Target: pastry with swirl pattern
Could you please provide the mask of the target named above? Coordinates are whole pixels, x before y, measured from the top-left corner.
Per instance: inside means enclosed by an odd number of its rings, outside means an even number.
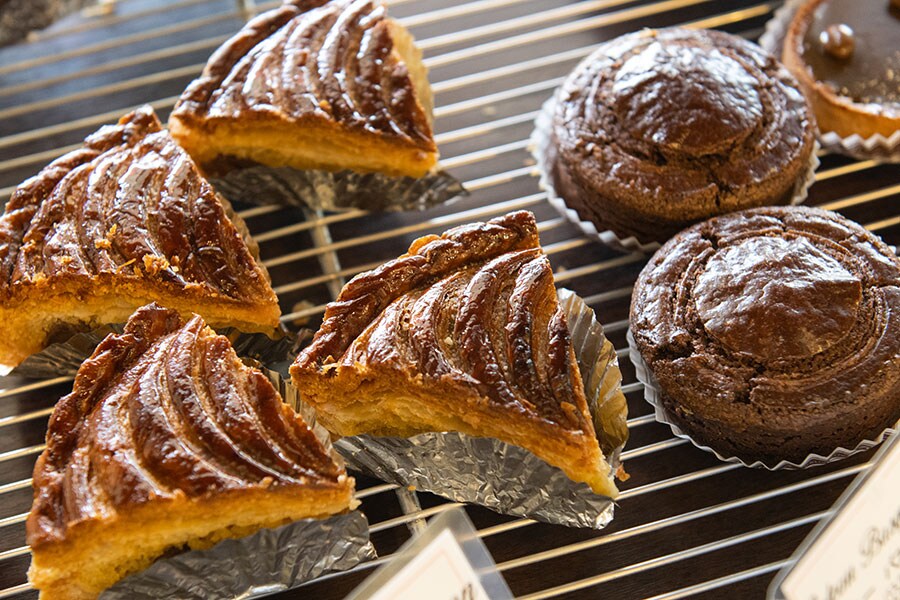
[[[757,206],[790,203],[795,193],[795,185],[807,174],[814,146],[815,124],[806,101],[791,73],[759,47],[733,35],[715,31],[670,28],[642,31],[620,37],[602,45],[570,74],[558,93],[545,163],[556,193],[584,220],[592,222],[599,231],[611,230],[620,238],[635,236],[640,243],[663,242],[684,227],[714,215]]]
[[[495,438],[522,447],[566,473],[573,480],[587,483],[596,493],[614,497],[618,494],[604,453],[622,444],[627,436],[625,399],[620,391],[600,412],[597,429],[588,407],[565,316],[559,306],[551,266],[540,246],[533,214],[519,211],[484,223],[470,224],[414,241],[406,254],[350,281],[326,311],[324,320],[311,345],[300,354],[290,371],[301,395],[316,408],[321,423],[342,437],[359,434],[406,436],[435,431],[455,431],[474,436]]]
[[[215,334],[197,314],[185,322],[176,311],[153,304],[140,308],[128,321],[123,334],[107,336],[77,373],[72,393],[60,400],[50,419],[46,447],[34,469],[34,502],[26,523],[27,540],[34,556],[28,577],[44,598],[91,599],[119,579],[143,569],[167,552],[208,547],[223,539],[247,536],[260,528],[275,527],[300,519],[325,517],[352,508],[353,482],[299,415],[284,403],[267,377],[242,363],[226,338]]]
[[[43,347],[59,327],[123,323],[137,307],[156,300],[187,315],[196,310],[214,327],[233,326],[247,332],[271,332],[278,326],[280,310],[266,272],[258,261],[258,249],[241,221],[201,176],[188,155],[174,143],[149,106],[122,117],[117,125],[104,127],[86,139],[82,148],[64,155],[16,188],[0,221],[0,363],[14,365]]]
[[[173,135],[209,175],[223,175],[236,166],[251,164],[300,169],[349,170],[420,178],[436,165],[437,153],[431,126],[432,97],[426,71],[410,34],[397,22],[387,17],[384,5],[378,0],[288,0],[280,7],[256,17],[213,54],[200,77],[185,90],[168,123]]]
[[[798,464],[812,453],[827,456],[838,447],[853,449],[863,439],[872,439],[900,419],[900,260],[882,241],[862,227],[837,214],[807,207],[770,207],[739,212],[706,221],[679,234],[660,249],[643,270],[634,289],[630,319],[635,345],[658,383],[661,402],[675,423],[695,440],[725,455],[772,465],[784,459]]]

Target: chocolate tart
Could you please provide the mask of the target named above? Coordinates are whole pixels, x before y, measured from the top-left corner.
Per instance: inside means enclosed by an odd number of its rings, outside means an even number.
[[[85,140],[83,147],[59,158],[15,190],[0,221],[0,363],[14,365],[43,347],[54,332],[64,327],[124,322],[137,307],[156,300],[187,315],[196,311],[215,327],[233,326],[248,332],[272,332],[279,323],[280,309],[264,268],[258,263],[258,249],[241,221],[200,175],[188,155],[176,145],[148,106],[123,117],[116,126],[106,126]]]
[[[784,461],[800,465],[811,455],[828,456],[837,448],[852,449],[862,441],[875,439],[900,419],[900,260],[882,241],[862,227],[835,213],[804,207],[770,207],[739,212],[706,221],[679,234],[662,247],[643,270],[634,289],[630,318],[633,342],[654,378],[660,401],[671,421],[696,442],[724,455],[771,466]]]
[[[28,577],[44,598],[93,598],[123,576],[142,570],[166,552],[184,548],[206,548],[223,539],[241,537],[258,530],[305,518],[325,517],[351,508],[354,484],[299,415],[284,403],[266,376],[242,363],[225,337],[218,336],[196,315],[185,321],[175,311],[152,304],[138,310],[127,323],[124,334],[108,336],[80,368],[71,394],[61,399],[50,418],[46,447],[34,469],[34,502],[25,526],[33,558]]]
[[[256,179],[262,179],[267,191],[257,202],[279,202],[292,193],[308,196],[307,203],[316,208],[332,209],[346,200],[329,199],[326,206],[315,205],[316,188],[327,184],[302,178],[295,171],[350,172],[396,178],[420,178],[435,170],[438,154],[431,127],[432,96],[421,54],[407,30],[388,16],[384,5],[377,0],[289,0],[278,8],[256,17],[213,54],[200,77],[185,90],[170,117],[169,126],[173,136],[191,154],[208,176],[221,179],[232,188],[223,190],[230,197],[251,186],[259,193],[259,180],[235,179],[240,172],[257,166]],[[361,193],[354,188],[364,184],[355,180],[348,185],[328,180],[327,186],[345,185],[341,194]],[[371,176],[364,185],[388,185]],[[253,200],[248,192],[240,198]]]
[[[875,135],[889,137],[900,129],[900,10],[885,0],[863,0],[851,3],[828,0],[811,0],[801,5],[794,14],[784,40],[782,59],[799,81],[813,106],[820,132],[833,132],[842,137],[857,135],[866,138]]]
[[[362,434],[404,437],[427,432],[456,431],[472,436],[494,438],[521,447],[564,472],[572,480],[586,483],[598,494],[616,497],[613,475],[601,448],[618,447],[624,440],[606,440],[602,432],[624,429],[625,398],[607,404],[619,410],[601,417],[624,426],[595,427],[588,407],[565,316],[559,305],[551,267],[540,246],[533,214],[519,211],[484,223],[475,223],[416,240],[406,254],[348,282],[335,302],[328,305],[322,325],[310,346],[302,352],[291,368],[291,377],[304,399],[316,407],[321,424],[341,437]]]
[[[808,105],[791,73],[756,45],[723,32],[671,28],[642,31],[616,38],[602,45],[575,69],[556,93],[544,156],[538,157],[555,192],[581,219],[593,223],[599,232],[610,230],[620,239],[634,237],[641,246],[664,241],[686,226],[714,215],[750,207],[790,203],[805,192],[814,155],[815,125]]]

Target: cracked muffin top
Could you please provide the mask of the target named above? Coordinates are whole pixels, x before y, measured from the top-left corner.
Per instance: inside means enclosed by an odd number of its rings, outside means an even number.
[[[815,127],[810,110],[792,75],[775,59],[753,43],[722,32],[671,28],[643,31],[619,37],[601,46],[572,72],[558,93],[553,119],[548,163],[556,192],[585,219],[622,237],[635,236],[640,242],[664,241],[686,226],[714,215],[746,208],[790,202],[807,171],[814,144]]]

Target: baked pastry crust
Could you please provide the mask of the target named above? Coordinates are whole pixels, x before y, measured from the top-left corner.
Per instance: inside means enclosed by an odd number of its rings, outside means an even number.
[[[571,73],[557,94],[545,162],[555,191],[582,219],[593,223],[599,231],[611,230],[621,239],[633,236],[641,243],[663,242],[688,225],[717,214],[770,204],[788,204],[810,167],[816,129],[809,107],[792,75],[758,46],[724,32],[668,28],[642,31],[620,37],[603,44]]]
[[[421,177],[437,164],[437,153],[431,130],[432,99],[426,69],[409,33],[397,22],[387,17],[384,5],[379,0],[287,0],[283,6],[256,17],[212,55],[201,76],[186,89],[169,119],[172,134],[209,175],[223,175],[235,164],[260,164],[272,167],[288,166],[298,169],[349,170]]]
[[[852,3],[835,3],[828,0],[810,0],[799,8],[792,19],[785,38],[782,60],[799,81],[812,105],[820,131],[834,132],[844,138],[856,134],[864,138],[877,134],[888,137],[900,129],[900,101],[897,96],[900,80],[897,70],[900,65],[900,48],[897,37],[898,17],[889,13],[889,3],[878,0],[864,0]],[[859,82],[876,82],[887,87],[889,94],[892,85],[894,97],[856,99],[828,81],[824,72],[820,76],[806,58],[810,52],[818,52],[818,44],[810,39],[817,38],[821,27],[829,25],[817,17],[817,12],[827,8],[836,13],[833,17],[852,27],[860,38],[873,37],[858,41],[850,61],[836,61],[823,56],[822,64],[830,63],[840,72],[867,69],[865,73],[859,73]],[[888,40],[873,38],[882,29]]]
[[[661,402],[674,422],[695,440],[722,454],[773,466],[784,459],[798,464],[812,453],[826,456],[839,447],[851,449],[864,439],[873,439],[900,418],[900,262],[890,248],[867,230],[835,213],[804,207],[771,207],[734,213],[706,221],[679,234],[656,253],[639,277],[634,290],[630,319],[632,335],[641,355],[658,382]]]
[[[328,516],[351,508],[354,482],[334,460],[299,415],[292,411],[261,372],[244,366],[224,336],[218,336],[196,315],[185,323],[175,311],[152,304],[138,310],[128,322],[122,335],[109,335],[78,371],[72,393],[59,401],[50,419],[46,447],[34,469],[34,502],[25,527],[33,557],[28,579],[41,591],[41,598],[91,599],[123,576],[142,570],[170,549],[209,547],[222,539],[242,537],[264,527],[275,527],[298,519]]]
[[[95,325],[125,321],[137,307],[156,300],[187,315],[198,311],[213,327],[232,326],[248,332],[272,332],[279,323],[280,309],[264,268],[258,263],[258,249],[241,221],[196,170],[189,156],[172,141],[149,106],[124,116],[117,125],[105,127],[86,139],[83,147],[56,160],[15,190],[0,221],[0,363],[14,365],[44,347],[55,329],[63,325]]]
[[[549,263],[540,246],[533,214],[519,211],[484,223],[474,223],[414,241],[406,254],[348,282],[335,302],[328,305],[322,325],[310,346],[300,354],[291,369],[292,378],[304,399],[316,407],[319,421],[331,431],[343,436],[362,434],[406,436],[433,431],[457,431],[475,436],[492,437],[524,448],[563,471],[573,480],[587,483],[596,493],[616,497],[617,491],[589,412],[564,313],[560,309]]]

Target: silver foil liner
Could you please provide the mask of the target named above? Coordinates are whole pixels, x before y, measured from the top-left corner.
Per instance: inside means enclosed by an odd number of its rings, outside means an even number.
[[[888,137],[878,134],[865,138],[857,134],[846,137],[842,137],[834,132],[819,132],[819,140],[823,148],[828,151],[841,153],[855,158],[891,162],[900,162],[900,129]],[[780,60],[786,35],[794,15],[798,9],[806,0],[787,0],[780,8],[775,11],[772,18],[766,23],[764,32],[759,39],[759,45]]]
[[[550,167],[547,163],[548,153],[551,143],[552,126],[558,91],[544,103],[535,120],[535,127],[530,137],[529,148],[536,163],[540,187],[548,192],[548,200],[561,216],[577,226],[587,236],[620,251],[633,252],[652,253],[661,246],[658,242],[641,243],[635,236],[623,238],[610,230],[598,230],[595,224],[581,218],[577,211],[569,207],[563,198],[556,193],[550,175]],[[803,204],[807,197],[809,188],[815,180],[815,172],[821,163],[817,156],[819,145],[817,141],[810,156],[809,165],[803,175],[795,184],[790,204],[795,205]]]
[[[358,510],[326,519],[306,519],[274,529],[264,529],[244,538],[224,541],[207,550],[189,552],[170,558],[158,561],[145,571],[122,580],[100,595],[103,600],[125,600],[171,598],[203,598],[207,600],[257,597],[292,588],[329,572],[346,570],[376,556],[369,540],[368,521]]]
[[[670,427],[674,435],[687,440],[697,448],[712,453],[721,461],[740,464],[746,467],[766,469],[771,471],[780,470],[793,470],[810,468],[838,461],[873,448],[877,446],[890,436],[896,434],[900,423],[895,424],[893,428],[887,428],[873,439],[860,441],[858,445],[851,449],[839,447],[826,456],[811,453],[801,461],[797,462],[782,460],[772,466],[760,461],[749,462],[735,456],[725,456],[712,448],[696,441],[679,427],[663,405],[661,399],[661,390],[657,381],[641,355],[629,328],[627,338],[630,350],[629,356],[635,369],[637,379],[643,384],[646,401],[653,406],[656,420]]]
[[[444,170],[433,171],[420,178],[393,176],[377,173],[363,173],[347,170],[335,172],[319,170],[300,170],[289,167],[254,166],[234,168],[226,176],[210,178],[216,190],[230,200],[256,204],[277,204],[306,207],[314,210],[335,211],[358,209],[370,211],[422,210],[467,193],[459,181]]]
[[[225,540],[206,550],[188,551],[173,557],[158,560],[148,569],[124,579],[107,589],[100,597],[104,600],[122,599],[199,598],[209,600],[257,597],[292,588],[329,572],[348,570],[361,562],[376,558],[376,552],[369,539],[368,520],[359,510],[323,519],[305,519],[273,529],[263,529],[243,538]],[[333,447],[329,433],[320,425],[315,424],[312,408],[300,402],[296,391],[278,372],[261,368],[288,404],[301,407],[300,413],[336,462],[343,465],[343,460]]]
[[[387,482],[437,494],[455,501],[479,504],[500,513],[531,518],[545,522],[573,527],[602,528],[613,518],[614,502],[606,497],[597,495],[585,484],[572,481],[559,469],[546,463],[525,449],[491,438],[474,437],[455,432],[433,432],[405,438],[363,435],[338,439],[334,445],[344,457],[349,467],[372,475]],[[559,290],[560,302],[567,314],[570,332],[584,383],[589,407],[596,420],[601,409],[620,398],[625,411],[620,388],[621,377],[614,349],[604,336],[602,328],[589,307],[571,291]],[[605,453],[614,473],[619,467],[623,443]],[[628,434],[623,423],[619,436]]]
[[[30,356],[17,366],[1,375],[7,375],[41,379],[67,375],[73,376],[84,361],[91,355],[98,344],[109,334],[121,334],[124,329],[124,324],[111,324],[87,331],[76,332],[70,331],[66,335],[57,336],[61,341],[52,343],[41,351]],[[217,333],[228,337],[238,355],[244,358],[251,358],[285,375],[292,359],[298,352],[303,335],[280,330],[277,340],[261,333],[250,334],[241,332],[233,328],[224,328]]]

